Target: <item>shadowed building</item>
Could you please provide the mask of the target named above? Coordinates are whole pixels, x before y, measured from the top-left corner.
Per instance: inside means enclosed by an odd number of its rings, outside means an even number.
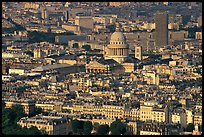
[[[158,50],[159,50],[159,48],[163,47],[168,45],[168,14],[166,13],[157,13],[155,17],[155,22],[156,26],[155,31],[156,29],[155,45],[155,49]]]

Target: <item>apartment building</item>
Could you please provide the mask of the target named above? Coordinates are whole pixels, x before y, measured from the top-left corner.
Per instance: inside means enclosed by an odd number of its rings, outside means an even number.
[[[153,101],[148,101],[143,103],[143,104],[140,105],[140,120],[145,121],[163,122],[165,122],[169,123],[170,112],[169,111],[167,106],[165,107],[159,107],[159,106],[157,102],[152,100]]]
[[[194,114],[194,119],[193,117],[194,125],[202,125],[202,112],[198,112]]]
[[[175,109],[172,113],[171,118],[171,122],[175,124],[181,124],[182,127],[186,127],[187,126],[186,113],[184,109]]]
[[[36,115],[36,116],[28,118],[29,117],[24,117],[20,119],[17,123],[22,127],[26,127],[28,128],[32,126],[36,127],[40,130],[46,134],[51,135],[68,135],[69,129],[70,129],[68,125],[69,120],[66,118],[58,117],[54,116],[50,116]]]
[[[116,118],[121,119],[126,119],[126,118],[131,120],[135,120],[139,119],[139,109],[133,109],[125,110],[127,109],[123,106],[106,105],[101,106],[93,104],[85,104],[83,105],[74,105],[71,107],[70,108],[72,113],[75,114],[84,114],[97,115],[101,115],[107,117],[105,118],[114,119]]]
[[[21,105],[23,107],[25,115],[26,114],[30,114],[33,110],[35,107],[35,102],[32,100],[25,100],[11,99],[6,99],[4,100],[5,106],[5,108],[10,108],[14,105]]]
[[[143,123],[140,129],[140,135],[168,135],[167,129],[164,125],[162,126],[161,124],[157,123]]]

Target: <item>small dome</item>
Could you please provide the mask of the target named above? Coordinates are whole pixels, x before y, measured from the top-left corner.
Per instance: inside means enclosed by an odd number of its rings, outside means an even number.
[[[122,32],[115,32],[111,35],[111,39],[109,40],[114,41],[124,41],[122,42],[126,41],[125,37]]]

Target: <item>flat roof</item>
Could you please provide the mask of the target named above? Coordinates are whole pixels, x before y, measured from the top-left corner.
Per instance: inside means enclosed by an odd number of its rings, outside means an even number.
[[[46,65],[37,67],[31,70],[34,71],[41,71],[53,69],[62,68],[69,67],[73,65],[65,64],[53,64],[51,65]]]

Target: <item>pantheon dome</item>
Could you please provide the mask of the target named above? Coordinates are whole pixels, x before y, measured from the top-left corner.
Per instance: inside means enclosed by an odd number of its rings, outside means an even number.
[[[126,41],[125,37],[122,32],[117,31],[115,32],[111,35],[110,43],[112,41],[118,41],[125,42]]]
[[[128,50],[129,52],[129,47],[126,42],[126,39],[123,33],[118,29],[117,28],[116,32],[115,32],[111,35],[110,42],[105,49],[105,56],[104,54],[105,59],[113,59],[119,63],[123,63],[125,60],[129,55]]]

